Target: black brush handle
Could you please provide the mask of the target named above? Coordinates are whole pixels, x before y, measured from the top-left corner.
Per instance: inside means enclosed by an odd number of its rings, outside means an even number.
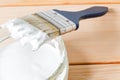
[[[77,27],[75,28],[78,29],[79,25],[79,20],[84,19],[90,18],[97,17],[101,16],[108,12],[108,8],[107,7],[99,6],[94,6],[96,7],[92,7],[81,11],[74,12],[66,11],[57,10],[55,9],[53,10],[59,13],[69,19],[75,23]]]

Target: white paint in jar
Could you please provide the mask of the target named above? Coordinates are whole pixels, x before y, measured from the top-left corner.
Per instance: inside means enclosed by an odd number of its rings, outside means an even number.
[[[0,80],[48,80],[48,78],[54,74],[54,73],[59,67],[64,60],[63,60],[64,58],[62,57],[67,57],[65,53],[61,53],[61,52],[65,52],[60,50],[60,44],[62,43],[57,42],[56,39],[53,39],[53,40],[49,42],[42,45],[37,51],[33,52],[32,50],[32,46],[28,44],[29,45],[22,46],[20,42],[18,41],[15,42],[1,49],[0,54]],[[57,76],[56,80],[68,80],[64,78],[67,77],[67,70],[68,65],[66,62],[66,65],[61,74],[58,75],[60,76]],[[50,79],[53,80],[55,79]]]
[[[12,43],[1,49],[0,54],[0,80],[67,80],[67,73],[68,65],[66,52],[64,44],[60,36],[48,42],[45,41],[49,40],[49,37],[45,33],[39,30],[33,26],[27,23],[20,19],[14,19],[0,26],[8,28],[9,32],[11,33],[11,37],[15,38],[16,40],[16,42]],[[35,47],[35,51],[33,51],[34,49]],[[40,44],[40,48],[39,46]],[[45,44],[42,44],[43,43]]]

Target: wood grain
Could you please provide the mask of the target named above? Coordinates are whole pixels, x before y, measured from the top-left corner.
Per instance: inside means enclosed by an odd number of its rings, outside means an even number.
[[[10,6],[33,6],[48,5],[64,5],[79,4],[116,4],[120,3],[120,0],[75,0],[77,1],[71,0],[0,0],[0,5],[1,7]]]
[[[69,80],[120,80],[120,24],[120,16],[120,5],[118,4],[114,5],[114,4],[101,4],[99,5],[108,6],[109,8],[109,13],[102,17],[92,19],[84,20],[80,21],[80,28],[76,31],[63,35],[63,37],[68,53],[69,61],[71,65],[70,64],[69,76]],[[67,6],[63,5],[61,6],[33,6],[19,7],[0,7],[0,24],[1,24],[10,19],[26,15],[32,13],[37,12],[43,10],[47,10],[55,8],[63,10],[68,10],[72,11],[81,10],[87,8],[91,6],[96,6],[94,5],[71,5]],[[13,2],[14,3],[18,6],[23,5],[23,4],[22,0],[20,1],[22,2],[16,2],[13,0],[14,1],[9,4],[7,2],[8,0],[6,1],[5,5],[4,4],[5,0],[4,0],[2,5],[3,5],[6,6],[6,4],[10,6],[13,6]],[[0,37],[10,34],[5,30],[1,29],[0,32]],[[0,47],[13,41],[15,41],[12,39],[8,39],[10,40],[7,40],[1,44],[0,43]],[[29,0],[27,4],[28,6],[30,1]],[[57,3],[52,3],[51,1],[51,4],[55,4]],[[32,0],[30,4],[33,3]],[[26,2],[25,0],[25,4],[26,6]],[[60,3],[58,4],[62,4],[64,3]],[[116,1],[114,0],[113,3]],[[119,2],[119,0],[116,0],[117,1]],[[33,4],[36,5],[36,4],[37,3]],[[90,64],[92,65],[87,65]],[[104,0],[100,0],[102,1]]]
[[[118,64],[114,64],[116,65],[82,65],[70,66],[69,76],[69,80],[120,80],[120,65]]]
[[[109,13],[105,15],[102,17],[91,19],[84,20],[80,21],[80,28],[76,31],[74,31],[63,36],[68,53],[69,60],[70,64],[96,64],[100,63],[102,64],[109,63],[107,64],[114,63],[120,63],[120,24],[120,16],[120,5],[106,4],[99,4],[102,6],[108,6],[109,8]],[[55,8],[63,10],[67,10],[72,11],[80,10],[96,5],[73,5],[67,6],[63,5],[65,6],[35,6],[17,7],[4,7],[0,8],[0,22],[1,24],[8,20],[12,18],[23,16],[31,13],[36,12],[43,10],[47,10]],[[0,30],[1,35],[5,35],[7,33],[2,32],[3,30],[1,32]]]

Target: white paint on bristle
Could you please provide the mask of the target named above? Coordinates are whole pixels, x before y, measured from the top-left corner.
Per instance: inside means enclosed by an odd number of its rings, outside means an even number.
[[[6,23],[0,26],[7,28],[8,28],[9,32],[11,33],[11,37],[15,38],[16,39],[20,39],[20,40],[23,45],[27,44],[31,44],[33,48],[31,49],[33,50],[37,50],[40,46],[41,45],[45,42],[49,40],[50,39],[46,33],[44,32],[43,32],[30,24],[21,19],[15,19],[11,20]]]

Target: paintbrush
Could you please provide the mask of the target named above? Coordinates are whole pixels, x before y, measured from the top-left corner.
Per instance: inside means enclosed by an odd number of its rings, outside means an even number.
[[[10,37],[12,37],[16,39],[19,39],[24,46],[26,43],[30,43],[32,45],[33,49],[33,50],[37,50],[43,43],[47,42],[56,37],[62,35],[71,31],[74,31],[78,29],[79,27],[79,20],[90,18],[97,17],[101,16],[108,12],[108,8],[106,7],[100,6],[96,6],[83,10],[74,12],[70,11],[64,11],[55,9],[46,11],[43,11],[31,14],[18,18],[13,19],[9,21],[4,24],[1,25],[1,27],[4,27],[9,29],[10,35],[1,39],[1,42],[9,38]]]

